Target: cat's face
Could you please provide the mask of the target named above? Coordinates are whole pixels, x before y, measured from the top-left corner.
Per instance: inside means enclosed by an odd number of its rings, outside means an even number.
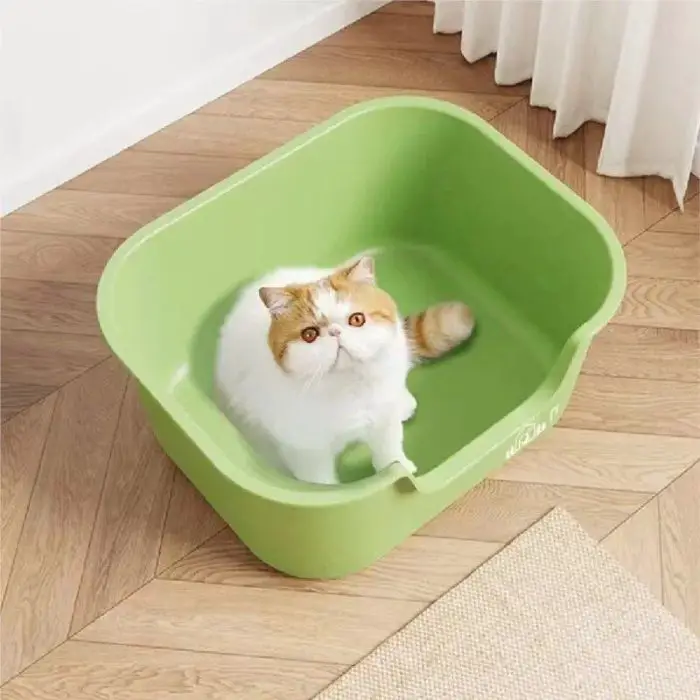
[[[396,337],[398,316],[396,305],[390,296],[375,285],[374,263],[371,257],[364,257],[350,266],[339,270],[331,276],[310,284],[277,288],[264,288],[260,290],[260,297],[270,311],[272,318],[268,341],[276,361],[286,372],[315,380],[332,371],[343,371],[369,362]]]

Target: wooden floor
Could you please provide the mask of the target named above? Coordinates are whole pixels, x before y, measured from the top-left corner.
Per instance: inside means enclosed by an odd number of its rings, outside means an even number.
[[[683,214],[677,209],[669,184],[658,179],[612,180],[594,174],[603,128],[589,123],[566,141],[551,141],[552,113],[527,107],[527,85],[501,89],[493,84],[493,61],[468,66],[459,55],[459,37],[433,37],[428,7],[401,2],[363,20],[5,218],[2,236],[2,681],[5,700],[215,698],[308,698],[555,505],[562,505],[652,589],[670,610],[700,634],[700,198],[692,187]],[[571,404],[558,427],[469,494],[371,570],[343,581],[319,583],[289,580],[257,563],[159,450],[146,426],[134,388],[99,336],[94,309],[95,286],[105,262],[120,242],[142,225],[351,103],[375,96],[409,92],[431,94],[475,110],[606,215],[625,245],[629,269],[629,289],[617,317],[595,342]]]

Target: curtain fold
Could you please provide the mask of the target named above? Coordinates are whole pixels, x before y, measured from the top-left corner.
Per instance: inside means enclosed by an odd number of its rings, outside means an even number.
[[[461,50],[467,61],[474,62],[492,53],[496,54],[495,82],[508,86],[532,78],[530,103],[555,110],[554,137],[568,136],[589,119],[607,124],[598,164],[598,173],[611,176],[659,175],[670,180],[681,206],[692,168],[700,165],[700,0],[435,0],[434,30],[439,33],[462,33]]]

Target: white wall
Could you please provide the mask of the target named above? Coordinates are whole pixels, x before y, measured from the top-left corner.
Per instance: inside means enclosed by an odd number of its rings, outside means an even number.
[[[0,55],[0,191],[2,210],[5,214],[53,188],[337,30],[384,3],[376,0],[1,0],[0,9],[2,44]]]

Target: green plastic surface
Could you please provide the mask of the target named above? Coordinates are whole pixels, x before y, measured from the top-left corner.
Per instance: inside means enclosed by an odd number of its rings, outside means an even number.
[[[449,104],[427,99],[398,97],[368,102],[347,110],[145,227],[122,245],[106,268],[98,292],[98,315],[107,342],[139,383],[154,430],[165,450],[254,553],[275,568],[300,577],[338,577],[366,567],[394,547],[555,422],[566,405],[590,341],[616,311],[625,285],[624,257],[614,234],[600,215],[481,119]],[[371,247],[376,248],[379,283],[394,295],[405,314],[439,300],[461,299],[473,306],[478,330],[466,348],[437,363],[414,369],[408,382],[419,403],[416,417],[406,428],[407,453],[419,466],[419,475],[410,478],[394,468],[373,475],[364,449],[353,450],[342,459],[340,487],[304,484],[263,465],[213,403],[213,370],[218,330],[241,285],[280,265],[331,266]]]

